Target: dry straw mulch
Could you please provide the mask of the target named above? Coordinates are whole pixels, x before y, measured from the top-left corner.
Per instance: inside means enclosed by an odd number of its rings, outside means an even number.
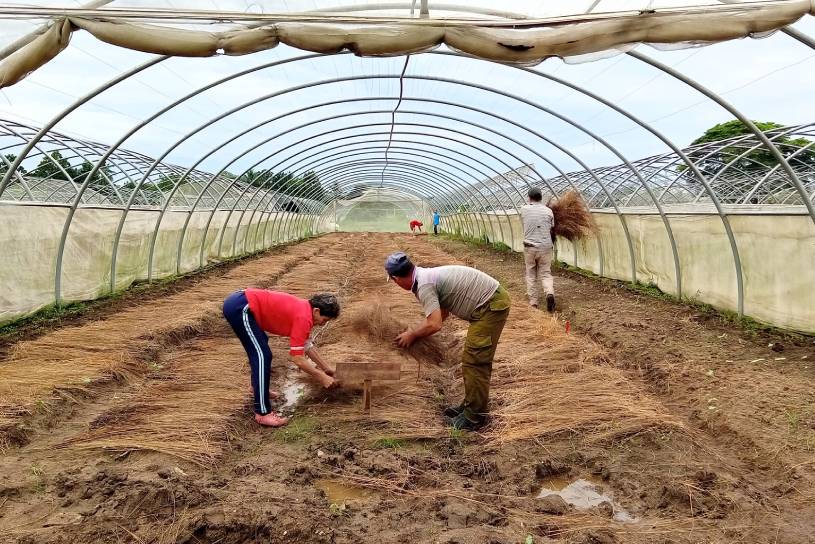
[[[573,242],[597,234],[597,225],[583,198],[575,190],[569,190],[559,197],[549,202],[548,205],[554,216],[554,234]]]
[[[181,292],[147,302],[100,320],[51,332],[39,338],[17,344],[7,359],[0,361],[0,443],[4,429],[10,429],[22,418],[61,400],[78,400],[92,394],[96,386],[114,380],[125,380],[131,376],[149,371],[147,362],[155,360],[163,350],[210,329],[214,324],[223,322],[220,312],[222,300],[235,289],[253,285],[266,285],[298,263],[319,252],[327,241],[317,240],[285,248],[281,253],[251,261]]]

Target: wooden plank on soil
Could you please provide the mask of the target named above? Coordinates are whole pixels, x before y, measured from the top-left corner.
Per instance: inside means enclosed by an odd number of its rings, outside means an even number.
[[[342,383],[346,383],[351,384],[364,382],[365,380],[384,381],[399,381],[401,372],[401,362],[337,362],[335,377]]]

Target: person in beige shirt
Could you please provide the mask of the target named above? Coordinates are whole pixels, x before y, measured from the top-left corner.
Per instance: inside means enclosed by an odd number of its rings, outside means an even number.
[[[531,306],[538,309],[539,294],[539,285],[542,286],[546,299],[547,311],[554,312],[556,303],[554,293],[554,283],[551,271],[554,249],[552,230],[554,226],[554,215],[551,209],[542,202],[542,195],[540,189],[532,187],[528,192],[528,204],[523,206],[520,211],[524,230],[524,249],[525,271],[528,298]]]

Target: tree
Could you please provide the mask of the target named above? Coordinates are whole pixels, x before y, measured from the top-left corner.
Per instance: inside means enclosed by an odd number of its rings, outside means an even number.
[[[77,180],[78,176],[77,172],[72,168],[68,159],[64,158],[59,151],[54,151],[49,154],[43,156],[35,169],[31,172],[31,176],[43,179],[52,179],[69,181],[71,179]]]
[[[17,156],[13,154],[6,154],[0,161],[0,177],[4,176],[8,170],[10,166],[17,158]],[[22,174],[26,174],[26,169],[21,166],[18,166],[16,171]]]
[[[713,150],[713,148],[706,148],[690,155],[708,156],[704,160],[697,163],[697,167],[705,174],[714,174],[732,161],[737,160],[735,165],[743,171],[764,171],[777,165],[779,160],[763,145],[747,153],[747,146],[751,147],[755,146],[755,138],[747,138],[746,142]],[[692,142],[692,145],[721,141],[742,136],[749,136],[753,134],[749,128],[739,120],[734,120],[718,124],[710,128],[701,136]],[[813,143],[805,138],[797,138],[793,139],[786,136],[771,138],[785,157],[793,154],[801,147]],[[796,156],[795,160],[815,166],[815,149],[811,149]],[[752,121],[763,132],[784,128],[780,123],[771,122]],[[678,170],[683,171],[687,169],[687,165],[680,165]]]
[[[94,174],[88,186],[97,191],[107,193],[110,191],[110,187],[111,169],[106,165],[99,168]],[[77,183],[85,183],[87,177],[94,168],[95,165],[89,161],[85,160],[80,167],[73,169],[75,173],[74,178]]]

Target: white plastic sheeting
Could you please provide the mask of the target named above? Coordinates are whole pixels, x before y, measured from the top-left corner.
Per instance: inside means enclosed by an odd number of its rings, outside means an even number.
[[[0,208],[0,245],[3,249],[3,264],[0,268],[0,323],[12,321],[55,303],[55,262],[61,234],[68,212],[67,207],[2,204]],[[165,214],[157,240],[153,264],[153,278],[164,278],[199,268],[199,253],[203,243],[205,263],[253,252],[301,237],[310,232],[314,217],[280,212],[255,216],[239,225],[239,214],[232,214],[224,231],[225,211],[216,212],[203,240],[205,227],[211,211],[193,212],[185,236],[179,270],[176,269],[178,242],[188,212],[172,212]],[[63,261],[61,299],[62,303],[91,300],[110,293],[111,259],[115,233],[122,211],[114,209],[80,208],[73,219]],[[132,210],[128,215],[118,248],[115,289],[122,290],[136,282],[147,279],[149,243],[159,211],[151,210]]]
[[[803,207],[784,207],[776,208],[727,207],[739,252],[744,280],[744,315],[768,324],[807,333],[815,333],[815,291],[812,287],[812,257],[815,253],[815,226]],[[733,254],[720,218],[707,206],[696,207],[685,205],[669,211],[670,222],[677,244],[684,298],[710,304],[718,309],[738,311],[738,292]],[[673,259],[662,219],[651,210],[623,209],[634,248],[637,281],[655,285],[665,292],[677,295]],[[558,260],[607,277],[628,281],[632,278],[628,246],[619,218],[613,213],[595,212],[603,255],[601,259],[596,239],[588,239],[574,244],[558,239]],[[515,212],[460,214],[443,218],[443,228],[448,232],[457,232],[478,238],[485,235],[493,242],[500,241],[512,246],[515,251],[522,251],[522,231],[519,217]]]

